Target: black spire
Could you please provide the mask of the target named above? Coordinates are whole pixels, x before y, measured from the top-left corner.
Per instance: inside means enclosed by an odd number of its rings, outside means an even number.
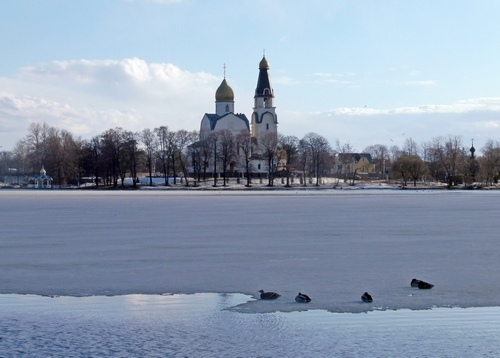
[[[269,68],[270,68],[269,64],[267,60],[264,56],[259,65],[259,75],[257,85],[255,92],[255,97],[274,97],[274,92],[272,88],[269,72]]]

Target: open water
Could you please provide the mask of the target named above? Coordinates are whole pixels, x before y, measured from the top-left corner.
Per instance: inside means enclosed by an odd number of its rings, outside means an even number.
[[[444,308],[415,311],[408,310],[376,311],[365,313],[333,313],[321,310],[281,313],[242,313],[238,305],[253,299],[243,294],[224,294],[206,293],[190,295],[139,295],[75,297],[50,297],[31,295],[0,295],[0,357],[495,357],[500,355],[500,307],[467,308]]]

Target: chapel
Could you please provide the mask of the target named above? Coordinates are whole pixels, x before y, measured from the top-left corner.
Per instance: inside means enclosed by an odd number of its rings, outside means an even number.
[[[243,130],[247,130],[251,133],[252,143],[252,167],[254,173],[265,173],[267,170],[266,162],[262,157],[262,142],[271,138],[277,139],[278,131],[278,123],[274,101],[275,97],[269,73],[270,66],[265,54],[259,64],[259,72],[255,91],[253,111],[250,122],[244,113],[235,113],[235,99],[234,92],[226,80],[225,76],[215,93],[215,113],[205,113],[201,121],[200,130],[200,140],[207,139],[210,133],[225,130],[231,131],[235,136]]]

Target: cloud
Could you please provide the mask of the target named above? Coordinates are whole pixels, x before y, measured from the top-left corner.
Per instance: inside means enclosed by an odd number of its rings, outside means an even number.
[[[340,73],[318,72],[317,72],[313,74],[315,78],[314,83],[319,84],[331,83],[336,84],[340,84],[353,85],[353,82],[347,79],[348,78],[352,78],[357,75],[354,72]]]
[[[291,77],[285,76],[279,76],[281,77],[276,77],[273,82],[277,84],[288,85],[292,85],[300,83]]]
[[[460,101],[447,105],[427,105],[412,107],[403,107],[390,109],[356,108],[341,107],[325,112],[313,112],[305,113],[283,109],[279,112],[281,118],[287,119],[280,121],[280,130],[285,134],[292,134],[301,137],[309,132],[315,132],[325,136],[333,147],[338,139],[342,143],[349,142],[358,152],[370,145],[377,144],[384,144],[390,147],[394,145],[402,146],[407,138],[411,138],[421,145],[437,137],[460,136],[465,146],[469,145],[470,138],[474,138],[475,147],[479,150],[485,144],[488,139],[497,139],[500,135],[500,97],[486,97]]]
[[[159,95],[175,91],[186,91],[201,86],[212,85],[218,81],[218,77],[203,72],[195,73],[184,71],[172,64],[162,63],[148,63],[144,60],[136,58],[128,58],[120,61],[114,60],[97,60],[93,61],[85,60],[55,61],[35,67],[31,66],[20,69],[18,78],[27,81],[48,84],[70,86],[74,88],[103,87],[117,90],[125,88],[129,92],[154,94]],[[107,94],[113,96],[112,91]]]
[[[391,109],[354,108],[349,108],[345,107],[334,109],[325,115],[334,116],[338,115],[357,116],[384,115],[391,116],[405,114],[427,114],[446,113],[453,114],[477,112],[500,112],[500,97],[486,97],[482,98],[470,99],[459,101],[455,103],[446,105],[431,105],[433,104],[410,107],[402,107]]]
[[[69,105],[58,102],[35,97],[14,95],[6,92],[0,92],[0,120],[3,135],[16,135],[15,140],[23,139],[25,133],[24,132],[31,122],[45,122],[52,126],[65,129],[78,136],[86,137],[90,137],[107,129],[117,127],[123,127],[127,129],[135,126],[144,119],[140,114],[134,111],[122,111],[114,109],[106,110],[98,110],[91,108],[76,108]]]
[[[16,141],[26,136],[30,122],[46,122],[51,126],[67,130],[77,136],[88,139],[110,128],[119,127],[134,131],[166,125],[173,130],[184,129],[191,130],[198,129],[204,113],[214,112],[214,94],[222,78],[205,72],[190,72],[170,63],[150,63],[140,58],[129,58],[121,60],[78,60],[58,61],[21,68],[15,76],[8,78],[0,78],[0,88],[9,89],[0,93],[0,144],[5,151],[13,148]],[[280,120],[279,132],[300,137],[309,132],[315,132],[325,136],[332,145],[338,140],[352,143],[359,151],[372,144],[402,145],[405,138],[411,137],[419,143],[430,140],[436,136],[459,135],[465,139],[473,138],[479,150],[482,140],[500,138],[500,97],[483,97],[463,100],[448,104],[437,104],[379,109],[366,107],[340,107],[324,112],[294,112],[281,105],[276,109]],[[316,79],[347,81],[356,74],[316,73]],[[283,84],[295,84],[294,79],[282,75],[275,82]],[[248,103],[240,100],[236,104],[242,108],[251,108],[252,102]]]
[[[0,93],[0,140],[4,149],[13,147],[15,142],[25,136],[30,122],[47,122],[49,125],[68,130],[74,134],[86,138],[99,134],[104,130],[118,126],[134,131],[166,125],[175,130],[183,128],[191,130],[199,128],[200,121],[204,113],[213,111],[215,91],[222,78],[203,72],[190,72],[168,63],[151,63],[134,57],[121,60],[78,60],[58,61],[21,68],[13,78],[0,78],[0,88],[8,88],[10,91]]]

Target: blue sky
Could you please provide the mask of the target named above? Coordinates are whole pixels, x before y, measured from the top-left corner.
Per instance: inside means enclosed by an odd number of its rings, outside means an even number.
[[[0,4],[0,144],[3,150],[13,148],[17,140],[25,136],[30,122],[42,121],[87,139],[107,129],[119,126],[133,131],[167,125],[172,129],[197,130],[204,113],[214,113],[214,94],[223,77],[226,63],[226,77],[235,93],[235,110],[250,117],[260,61],[264,50],[271,67],[270,71],[275,93],[280,132],[301,137],[311,131],[324,135],[332,145],[349,142],[358,152],[370,144],[401,145],[409,136],[420,144],[436,137],[460,136],[467,147],[473,137],[478,150],[489,139],[500,140],[500,27],[498,21],[500,2],[493,0],[464,1],[411,1],[259,0],[218,1],[186,0],[15,0]]]

